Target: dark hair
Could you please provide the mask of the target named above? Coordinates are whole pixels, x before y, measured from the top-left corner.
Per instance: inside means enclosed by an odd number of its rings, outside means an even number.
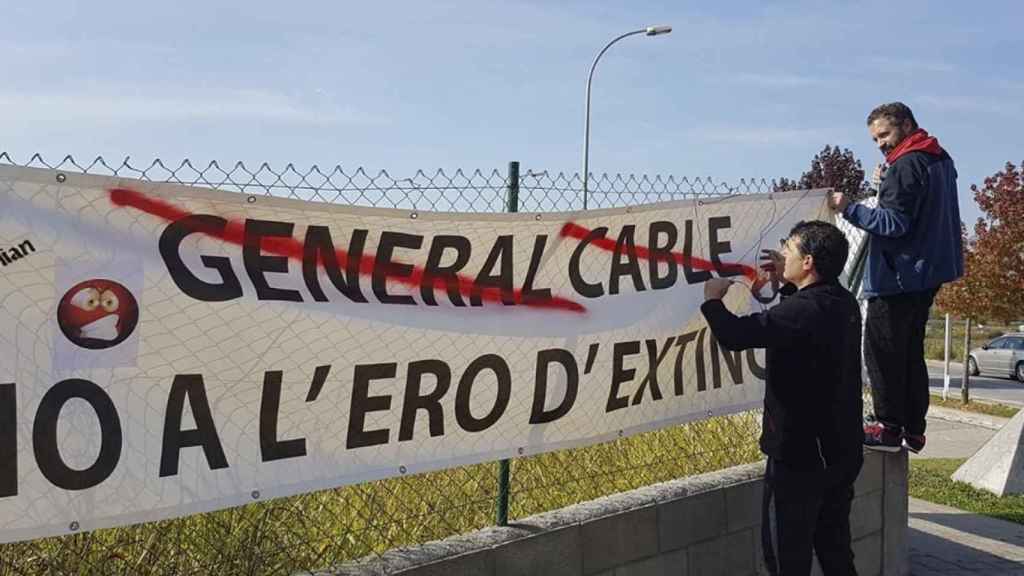
[[[812,256],[815,270],[822,281],[831,281],[837,279],[845,266],[849,251],[849,243],[841,231],[833,224],[821,221],[801,221],[794,226],[790,232],[790,237],[800,238],[799,247],[801,254]]]
[[[910,108],[902,102],[893,102],[878,106],[867,116],[867,125],[871,125],[875,120],[881,117],[885,117],[895,124],[902,125],[904,120],[909,120],[911,124],[912,129],[917,129],[918,125]]]

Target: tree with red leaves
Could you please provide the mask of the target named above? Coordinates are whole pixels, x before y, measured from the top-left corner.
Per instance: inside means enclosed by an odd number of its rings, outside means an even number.
[[[982,187],[971,186],[976,201],[985,215],[974,224],[974,238],[967,238],[966,227],[962,227],[965,255],[965,274],[960,280],[944,286],[936,300],[937,307],[943,311],[966,319],[964,351],[970,350],[972,320],[998,320],[1004,323],[1024,317],[1024,162],[1020,168],[1008,162],[1005,169],[986,179]],[[968,371],[964,370],[962,397],[964,404],[969,401]]]
[[[968,241],[965,234],[965,277],[943,288],[938,297],[937,304],[943,311],[978,320],[996,320],[1006,323],[1024,317],[1024,163],[1019,167],[1007,162],[1005,169],[986,179],[981,187],[971,186],[976,201],[985,216],[978,219],[974,227],[974,237]]]
[[[799,180],[795,181],[782,177],[775,185],[775,191],[820,188],[832,188],[836,191],[846,194],[854,202],[867,196],[870,190],[864,179],[865,173],[861,163],[849,149],[842,149],[826,145],[824,149],[813,158],[810,169],[802,174]]]

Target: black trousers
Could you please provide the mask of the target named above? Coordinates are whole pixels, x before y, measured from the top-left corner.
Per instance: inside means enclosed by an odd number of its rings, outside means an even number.
[[[825,576],[857,576],[851,542],[849,518],[854,492],[853,486],[862,464],[862,459],[855,459],[847,465],[809,471],[792,469],[776,459],[769,458],[766,471],[764,504],[762,518],[762,542],[766,565],[770,574],[781,576],[807,576],[811,573],[812,553],[816,554]]]
[[[924,355],[924,340],[927,320],[937,289],[870,298],[866,316],[864,354],[871,385],[875,416],[883,425],[909,434],[924,434],[926,425],[925,417],[929,406],[929,380]]]

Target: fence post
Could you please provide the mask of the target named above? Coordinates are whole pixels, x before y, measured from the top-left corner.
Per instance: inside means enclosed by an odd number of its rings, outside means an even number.
[[[504,459],[499,462],[498,479],[498,488],[496,522],[497,526],[506,526],[508,522],[508,513],[510,497],[510,459]],[[506,211],[510,213],[517,213],[519,206],[519,161],[510,161],[508,168],[508,177]]]
[[[968,366],[971,336],[971,318],[967,317],[965,324],[965,330],[963,356],[963,371],[961,387],[961,399],[963,404],[969,404],[969,370]]]
[[[519,205],[519,172],[519,161],[510,161],[508,168],[508,177],[506,211],[510,213],[517,213]]]
[[[951,334],[950,315],[945,313],[944,350],[944,380],[942,397],[943,401],[947,400],[950,381],[950,371],[949,373],[950,363]]]

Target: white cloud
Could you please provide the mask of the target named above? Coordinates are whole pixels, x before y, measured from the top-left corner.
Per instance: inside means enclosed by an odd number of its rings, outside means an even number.
[[[908,58],[899,58],[887,56],[876,56],[869,59],[872,65],[884,69],[888,72],[915,73],[922,72],[945,73],[953,72],[957,70],[955,66],[947,62],[940,61]]]
[[[346,108],[305,106],[280,94],[254,90],[242,90],[214,92],[200,90],[193,94],[150,95],[134,93],[134,89],[126,89],[127,93],[115,92],[60,92],[39,93],[21,92],[0,92],[0,120],[6,122],[73,123],[112,122],[117,123],[239,120],[268,121],[302,125],[381,124],[387,122],[383,118]]]
[[[941,111],[950,112],[995,114],[1013,117],[1024,117],[1024,109],[1019,100],[998,100],[961,96],[937,96],[930,95],[918,97],[917,102]]]
[[[743,73],[724,78],[729,82],[762,87],[777,88],[800,87],[804,86],[821,85],[827,82],[824,78],[794,74],[778,73]]]
[[[809,141],[818,142],[826,140],[828,135],[825,131],[817,129],[797,129],[766,127],[760,128],[721,127],[699,127],[689,131],[687,135],[693,139],[709,142],[764,146],[777,145],[804,144]]]

